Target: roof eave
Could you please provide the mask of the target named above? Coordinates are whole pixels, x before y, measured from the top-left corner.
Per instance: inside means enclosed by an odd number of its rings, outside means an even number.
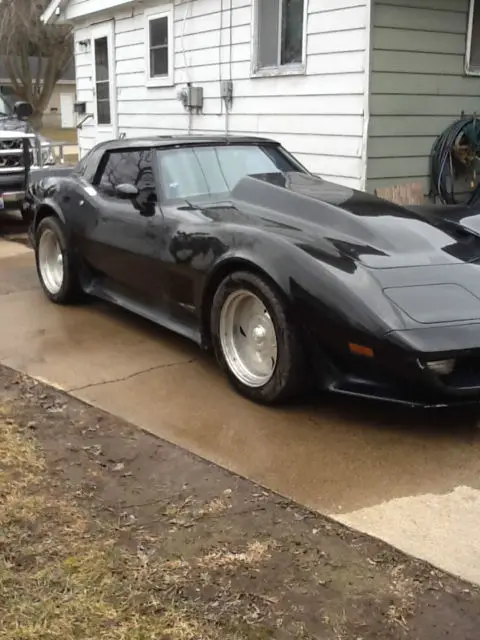
[[[64,4],[64,0],[52,0],[47,7],[41,16],[41,21],[45,24],[50,23],[54,17],[58,16],[58,12],[62,9],[62,5]]]

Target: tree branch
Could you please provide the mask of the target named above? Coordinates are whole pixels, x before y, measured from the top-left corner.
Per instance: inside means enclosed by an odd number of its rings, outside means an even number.
[[[31,103],[37,120],[42,117],[57,83],[64,73],[73,56],[73,46],[72,29],[70,25],[45,25],[41,20],[41,15],[48,4],[48,0],[0,0],[0,53],[5,57],[5,67],[14,90],[18,97]],[[32,58],[36,59],[32,65]]]

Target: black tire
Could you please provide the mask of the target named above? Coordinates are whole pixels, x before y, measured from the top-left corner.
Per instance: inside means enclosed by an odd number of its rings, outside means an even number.
[[[51,216],[41,220],[35,232],[35,253],[37,273],[43,290],[46,296],[53,302],[57,304],[70,304],[78,302],[82,297],[82,293],[75,264],[75,260],[73,252],[68,243],[63,224],[58,218]],[[59,243],[62,252],[63,264],[63,279],[62,284],[58,292],[52,293],[48,288],[44,282],[39,264],[39,241],[42,236],[47,230],[54,233]]]
[[[242,395],[255,402],[263,404],[282,404],[297,398],[304,378],[304,352],[297,329],[289,316],[287,307],[281,296],[267,280],[250,272],[234,272],[226,277],[219,286],[214,296],[210,319],[212,342],[215,355],[221,367],[226,374],[232,386]],[[237,290],[249,290],[262,301],[269,314],[274,326],[277,342],[277,360],[273,374],[266,384],[260,387],[252,387],[247,385],[239,379],[231,369],[224,355],[220,335],[220,321],[222,309],[228,297]]]

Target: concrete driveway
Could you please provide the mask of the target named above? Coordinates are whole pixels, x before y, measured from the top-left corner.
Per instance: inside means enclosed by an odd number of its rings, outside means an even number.
[[[353,527],[383,539],[405,551],[480,584],[480,432],[473,414],[416,412],[326,397],[316,406],[276,410],[253,405],[231,391],[211,359],[187,341],[116,308],[94,302],[78,307],[60,308],[48,302],[41,293],[36,276],[32,251],[21,244],[0,239],[0,362],[60,388],[85,401],[106,410],[256,482]]]

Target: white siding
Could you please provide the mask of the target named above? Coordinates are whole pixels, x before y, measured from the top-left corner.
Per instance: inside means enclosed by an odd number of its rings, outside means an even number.
[[[191,116],[191,133],[225,133],[227,125],[229,133],[262,135],[279,140],[312,171],[339,182],[356,187],[362,187],[364,116],[364,95],[366,90],[367,30],[370,0],[309,0],[308,5],[306,74],[293,76],[251,77],[251,65],[253,30],[253,10],[251,0],[231,0],[232,15],[225,8],[222,13],[220,0],[175,0],[175,86],[154,88],[145,86],[145,36],[144,7],[120,7],[115,13],[115,45],[118,118],[119,132],[131,137],[151,133],[186,133],[190,119],[176,95],[187,80],[204,87],[204,113]],[[87,100],[87,112],[93,112],[91,53],[76,53],[76,64],[78,100]],[[220,79],[233,79],[234,97],[233,106],[227,119],[220,95]],[[96,139],[94,124],[91,119],[80,134],[80,145],[84,152]],[[88,26],[76,28],[76,41],[88,38]],[[77,10],[83,0],[73,0],[69,11]],[[161,1],[146,6],[162,7]]]
[[[94,110],[93,77],[93,56],[91,51],[79,52],[78,42],[90,36],[90,30],[87,26],[86,28],[79,28],[75,30],[75,62],[76,84],[76,100],[81,102],[86,101],[86,110],[88,114],[93,114]],[[95,127],[93,119],[89,119],[78,132],[79,155],[81,156],[95,144]],[[78,116],[78,122],[82,120],[84,116]]]

